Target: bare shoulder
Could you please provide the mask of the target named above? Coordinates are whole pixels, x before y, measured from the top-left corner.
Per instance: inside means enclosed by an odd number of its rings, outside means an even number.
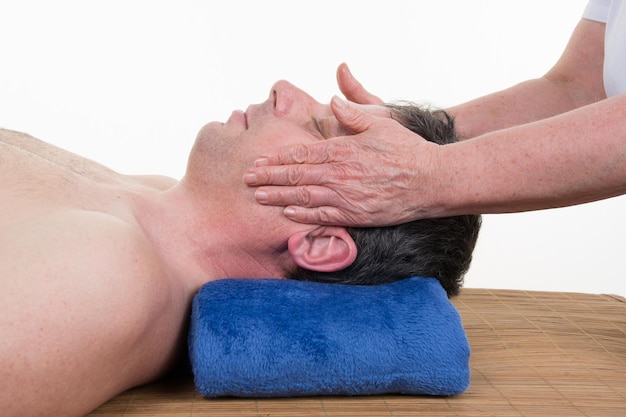
[[[96,162],[50,144],[25,133],[0,128],[0,170],[4,169],[7,172],[13,172],[17,169],[24,170],[24,161],[35,157],[53,164],[58,169],[63,169],[97,181],[112,180],[118,181],[122,179],[131,181],[142,186],[162,190],[168,189],[177,183],[175,179],[160,175],[122,175]]]
[[[38,139],[31,135],[26,133],[17,131],[0,128],[0,143],[13,146],[15,147],[44,157],[51,154],[56,154],[65,153],[69,155],[69,152],[66,152],[50,144]]]
[[[0,140],[9,140],[23,138],[32,138],[32,136],[26,133],[9,129],[1,128],[0,129]]]
[[[4,129],[0,129],[0,160],[8,164],[12,164],[19,169],[26,162],[30,169],[36,167],[42,169],[70,172],[94,180],[101,181],[105,179],[111,180],[119,177],[118,173],[94,161],[34,137],[28,134]],[[5,172],[10,172],[4,167],[0,167],[0,169],[5,168]]]
[[[4,225],[0,234],[0,332],[4,341],[0,346],[0,406],[16,415],[44,415],[51,410],[58,414],[81,415],[123,390],[152,379],[169,366],[179,334],[182,305],[149,244],[133,226],[107,214],[77,210],[57,210],[17,219],[8,226]],[[38,405],[46,406],[43,410],[31,409]]]

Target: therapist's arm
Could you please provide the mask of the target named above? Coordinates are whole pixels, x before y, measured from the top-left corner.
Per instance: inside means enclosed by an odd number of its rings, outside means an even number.
[[[507,89],[446,109],[456,120],[456,127],[461,139],[474,137],[492,131],[539,120],[569,111],[606,98],[603,83],[604,38],[605,24],[585,19],[581,19],[572,34],[565,50],[555,65],[543,77],[526,81]]]
[[[615,97],[597,102],[550,118],[488,133],[478,137],[438,149],[436,169],[432,170],[431,181],[436,185],[433,192],[423,188],[416,198],[415,206],[422,204],[432,207],[423,217],[467,213],[497,213],[516,212],[566,206],[612,197],[626,193],[626,93]]]
[[[601,73],[604,25],[583,19],[577,27],[562,57],[546,76],[450,109],[454,114],[460,134],[474,139],[442,147],[431,146],[416,135],[412,146],[406,129],[392,121],[360,113],[357,108],[333,106],[337,118],[358,135],[280,150],[278,154],[264,156],[263,165],[249,171],[248,184],[254,186],[267,185],[257,190],[257,198],[264,204],[289,206],[285,212],[291,219],[307,223],[358,225],[386,225],[421,218],[470,213],[503,213],[564,206],[623,194],[626,162],[622,156],[626,141],[625,96],[604,101]],[[385,152],[397,151],[398,158],[378,158],[366,150],[379,149],[383,143]],[[341,88],[347,98],[355,98],[357,94],[345,86]],[[397,172],[392,182],[380,172]],[[357,165],[350,161],[364,162]]]
[[[262,187],[258,190],[276,191],[280,201],[273,199],[271,191],[265,198],[264,204],[282,204],[283,200],[293,201],[284,214],[294,220],[307,223],[358,225],[389,225],[416,219],[469,214],[517,212],[567,206],[612,197],[626,193],[626,93],[549,118],[488,133],[478,137],[448,145],[435,145],[416,136],[391,119],[371,115],[352,105],[343,108],[339,116],[344,124],[357,132],[371,132],[382,138],[381,131],[396,130],[398,140],[405,152],[396,152],[394,158],[378,158],[371,150],[362,154],[358,164],[350,163],[360,157],[363,144],[357,135],[336,141],[331,140],[298,146],[301,152],[305,146],[310,156],[329,149],[336,149],[345,155],[346,162],[335,161],[315,164],[285,166],[273,179],[280,184],[296,177],[292,170],[299,170],[299,182],[310,185],[291,187]],[[392,146],[392,141],[382,140],[370,145],[382,149]],[[266,167],[260,167],[253,171],[262,176]],[[385,166],[375,166],[375,160],[385,161]],[[289,159],[288,150],[277,158]],[[280,162],[267,156],[269,164]],[[380,176],[381,171],[396,174]],[[356,168],[346,176],[346,169]],[[332,147],[323,146],[331,141]],[[395,171],[391,166],[397,163]]]

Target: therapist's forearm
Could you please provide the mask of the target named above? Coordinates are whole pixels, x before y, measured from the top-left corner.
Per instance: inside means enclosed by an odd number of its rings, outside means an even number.
[[[432,206],[439,207],[436,215],[451,215],[463,213],[505,213],[558,207],[593,201],[626,193],[626,93],[554,117],[515,127],[496,131],[442,148],[438,160],[440,168],[434,181],[440,183],[441,187],[434,187],[432,198],[440,200]]]
[[[468,139],[490,132],[536,121],[554,116],[588,104],[601,98],[588,95],[572,95],[570,87],[549,78],[542,77],[520,83],[507,89],[446,109],[455,119],[455,127],[461,139]]]
[[[603,81],[604,39],[605,24],[581,18],[572,35],[565,50],[553,67],[542,77],[526,81],[504,90],[446,109],[455,117],[457,130],[462,138],[472,138],[486,133],[543,119],[594,103],[605,98]]]

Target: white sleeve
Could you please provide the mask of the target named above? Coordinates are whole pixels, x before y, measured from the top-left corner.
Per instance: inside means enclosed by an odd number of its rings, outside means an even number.
[[[589,1],[583,13],[583,17],[587,19],[601,22],[606,23],[611,2],[611,0],[589,0]]]

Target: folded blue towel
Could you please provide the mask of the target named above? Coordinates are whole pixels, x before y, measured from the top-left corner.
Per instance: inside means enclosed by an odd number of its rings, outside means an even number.
[[[367,395],[393,393],[438,395],[448,396],[462,393],[469,385],[469,346],[458,312],[449,301],[443,289],[436,279],[416,277],[375,286],[358,286],[273,279],[227,279],[206,283],[194,298],[189,339],[190,359],[197,389],[203,396],[280,397],[323,395]]]

